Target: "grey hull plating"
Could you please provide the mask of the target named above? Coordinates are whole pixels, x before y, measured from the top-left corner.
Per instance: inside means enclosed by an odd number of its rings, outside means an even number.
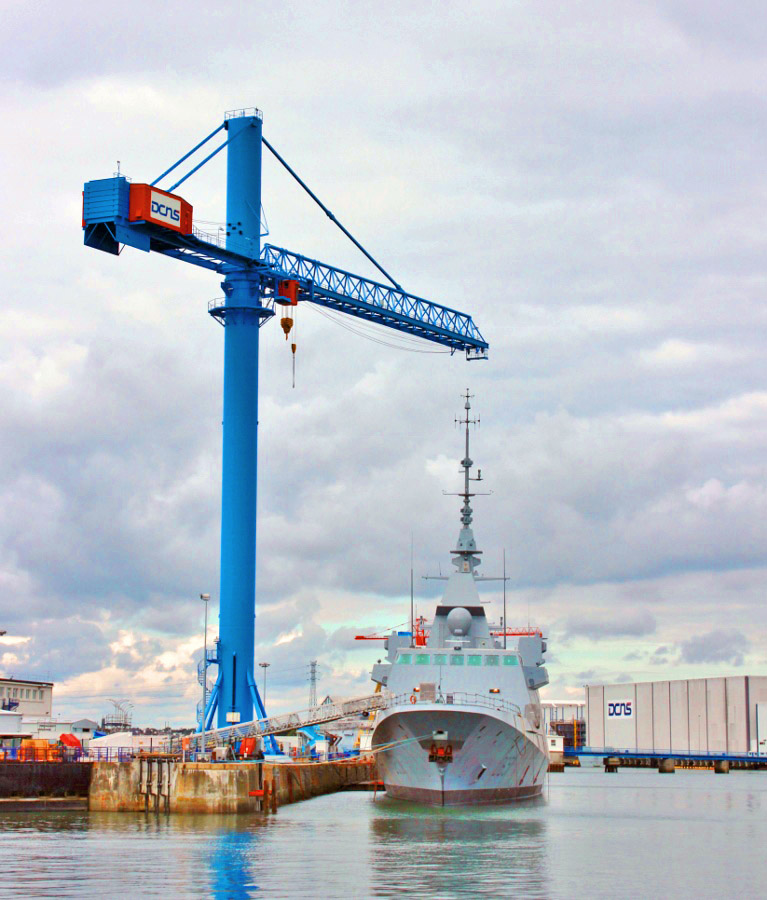
[[[417,708],[395,708],[380,715],[373,734],[373,746],[381,748],[378,754],[379,775],[389,796],[397,798],[444,806],[505,802],[532,798],[541,794],[548,761],[545,743],[537,733],[528,738],[526,721],[523,717],[501,712],[474,710],[463,707],[446,709],[442,704],[420,704]],[[453,761],[441,767],[428,760],[434,731],[446,731]]]

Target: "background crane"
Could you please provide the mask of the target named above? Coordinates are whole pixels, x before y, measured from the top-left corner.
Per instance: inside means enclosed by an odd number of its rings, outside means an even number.
[[[83,193],[84,244],[117,255],[124,245],[155,252],[223,274],[224,299],[209,304],[209,312],[224,328],[223,452],[219,640],[216,651],[203,661],[202,679],[209,664],[218,664],[218,674],[203,713],[208,728],[217,710],[219,727],[252,719],[266,716],[253,671],[254,659],[259,328],[275,314],[275,305],[285,308],[281,322],[287,338],[292,326],[291,308],[305,300],[466,353],[468,359],[486,358],[488,346],[469,315],[406,293],[327,208],[263,136],[261,111],[253,109],[228,112],[222,124],[149,184],[130,183],[124,175],[86,182]],[[281,248],[261,244],[261,170],[264,145],[392,285],[358,276]],[[204,233],[194,225],[192,206],[173,191],[226,147],[227,155],[226,235]],[[226,139],[165,191],[157,186],[220,132],[226,131]]]

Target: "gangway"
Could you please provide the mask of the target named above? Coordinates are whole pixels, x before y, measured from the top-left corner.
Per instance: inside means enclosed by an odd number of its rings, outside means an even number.
[[[262,719],[218,729],[206,733],[206,749],[227,744],[233,741],[249,737],[263,738],[317,725],[368,712],[373,712],[413,701],[408,694],[395,695],[385,691],[340,702],[326,703],[301,711]],[[501,698],[466,692],[453,692],[438,697],[435,702],[452,705],[488,708],[522,718],[522,712],[517,705]],[[200,733],[191,738],[190,749],[200,750]]]
[[[262,738],[333,721],[350,716],[385,708],[389,699],[387,694],[377,693],[349,700],[327,703],[300,711],[239,724],[206,732],[205,739],[205,749],[227,744],[235,740],[251,737]],[[199,733],[191,738],[190,748],[200,750],[200,737]]]

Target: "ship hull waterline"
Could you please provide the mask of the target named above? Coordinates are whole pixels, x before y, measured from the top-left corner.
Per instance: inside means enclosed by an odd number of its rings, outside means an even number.
[[[540,797],[549,762],[542,735],[528,731],[525,719],[516,716],[513,723],[504,712],[458,708],[446,710],[444,705],[418,705],[411,708],[402,707],[383,712],[376,724],[372,738],[372,747],[377,756],[379,775],[388,797],[438,806],[458,806],[515,802]],[[452,751],[452,762],[443,765],[428,760],[434,732],[445,732]]]

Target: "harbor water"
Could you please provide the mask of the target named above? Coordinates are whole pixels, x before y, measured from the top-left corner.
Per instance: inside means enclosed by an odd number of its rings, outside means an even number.
[[[280,808],[276,815],[228,817],[90,813],[83,811],[0,812],[0,897],[54,897],[379,898],[525,897],[536,898],[716,898],[764,895],[767,888],[767,778],[759,772],[734,772],[722,777],[706,771],[678,771],[672,776],[634,769],[606,775],[600,768],[552,774],[544,799],[521,804],[471,809],[418,807],[363,792],[334,794]]]

